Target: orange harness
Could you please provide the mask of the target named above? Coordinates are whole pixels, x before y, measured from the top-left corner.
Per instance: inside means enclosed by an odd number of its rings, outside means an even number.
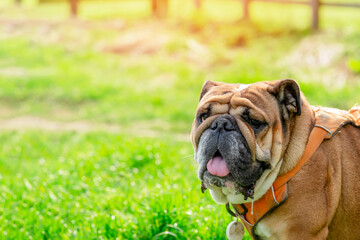
[[[316,106],[312,108],[315,113],[316,124],[311,133],[303,155],[294,169],[283,175],[276,178],[272,186],[262,197],[253,203],[233,204],[232,205],[235,210],[235,214],[231,212],[228,205],[227,206],[228,210],[231,214],[239,217],[254,240],[257,236],[254,234],[254,230],[257,223],[268,214],[272,212],[276,208],[286,201],[288,194],[288,183],[291,179],[311,157],[318,148],[324,139],[331,139],[344,125],[351,124],[360,128],[360,107],[354,107],[348,112],[336,109],[326,108]]]

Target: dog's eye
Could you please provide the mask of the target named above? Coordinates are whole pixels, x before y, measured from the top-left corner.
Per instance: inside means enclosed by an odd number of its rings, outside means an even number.
[[[262,128],[260,127],[264,124],[263,123],[255,119],[251,119],[250,118],[249,123],[254,129],[257,129]]]
[[[206,120],[209,116],[209,114],[207,113],[203,113],[199,115],[198,118],[198,123],[200,124]]]
[[[248,114],[244,114],[246,115],[243,115],[243,119],[252,127],[255,132],[257,132],[263,129],[266,125],[266,123],[258,120],[256,119],[251,118]]]

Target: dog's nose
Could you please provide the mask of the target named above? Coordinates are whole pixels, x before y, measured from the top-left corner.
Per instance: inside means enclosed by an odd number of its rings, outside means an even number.
[[[214,130],[219,130],[219,131],[223,130],[227,131],[231,131],[235,130],[233,123],[227,118],[225,117],[218,117],[218,118],[214,120],[211,126],[211,129]]]

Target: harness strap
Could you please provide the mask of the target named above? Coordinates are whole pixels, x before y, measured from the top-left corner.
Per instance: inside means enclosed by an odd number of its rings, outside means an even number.
[[[360,126],[360,106],[355,106],[357,107],[354,107],[348,112],[354,116],[356,125]]]
[[[301,168],[311,157],[315,152],[318,148],[324,139],[327,133],[323,128],[318,127],[314,127],[314,128],[311,133],[307,144],[303,155],[300,159],[298,163],[292,170],[285,174],[281,176],[277,177],[277,178],[272,186],[276,189],[288,182]]]

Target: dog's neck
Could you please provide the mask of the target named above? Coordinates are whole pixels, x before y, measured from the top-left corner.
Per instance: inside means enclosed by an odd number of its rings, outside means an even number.
[[[278,175],[280,176],[287,173],[295,167],[302,156],[304,152],[310,133],[314,126],[315,120],[314,112],[312,110],[308,102],[304,98],[302,109],[302,115],[294,117],[294,123],[293,130],[291,133],[289,140],[289,144],[285,150],[285,154],[283,158],[283,162]]]

